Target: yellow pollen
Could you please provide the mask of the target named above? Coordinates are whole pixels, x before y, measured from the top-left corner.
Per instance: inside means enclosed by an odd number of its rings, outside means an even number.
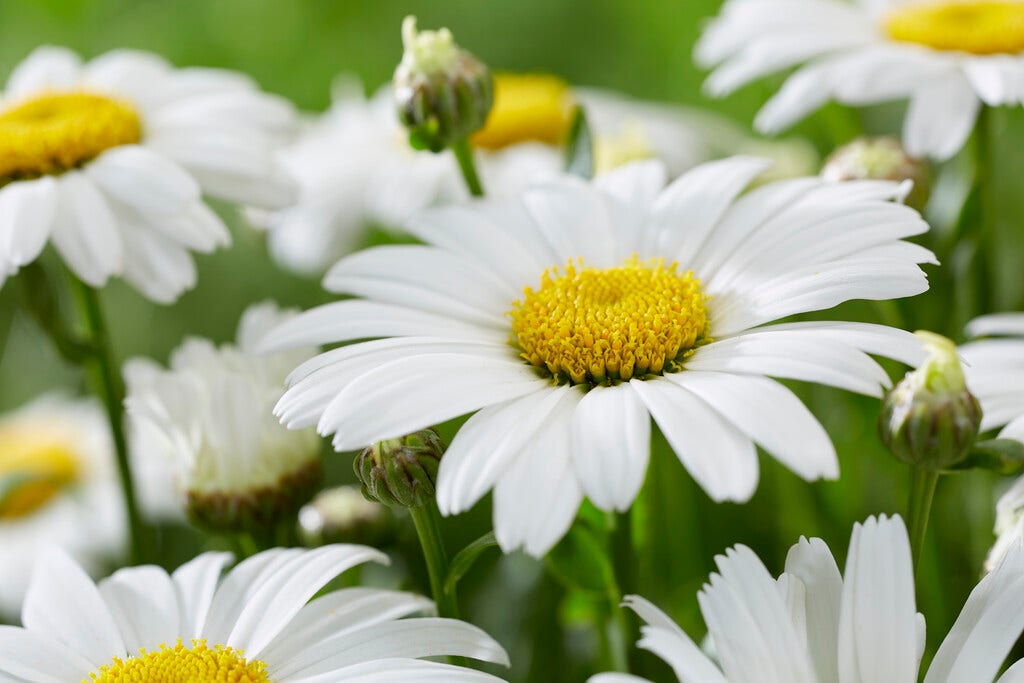
[[[666,265],[663,259],[639,260],[635,255],[619,266],[603,269],[586,267],[581,260],[568,262],[564,270],[557,267],[544,271],[539,289],[526,288],[522,299],[513,303],[510,311],[514,340],[523,358],[533,365],[545,369],[561,382],[601,384],[672,370],[708,334],[707,299],[692,271],[678,272],[676,263]]]
[[[924,45],[935,49],[985,55],[998,54],[1015,54],[1024,52],[1024,2],[1017,0],[945,0],[938,2],[919,2],[896,8],[888,13],[884,20],[884,31],[894,40]]]
[[[14,520],[30,515],[45,505],[57,494],[76,480],[79,473],[79,464],[71,445],[56,440],[41,432],[22,428],[4,427],[0,429],[0,522]]]
[[[242,651],[218,644],[214,649],[207,647],[205,640],[194,640],[191,648],[185,646],[179,641],[174,647],[160,646],[158,650],[149,652],[142,650],[139,655],[123,659],[115,657],[112,663],[101,667],[80,683],[270,683],[264,662],[256,660],[247,663]]]
[[[15,104],[0,111],[0,185],[13,181],[61,173],[76,168],[111,148],[139,142],[143,136],[139,115],[130,104],[104,96],[83,92],[50,92]]]
[[[472,143],[477,147],[494,150],[529,141],[535,141],[555,145],[563,142],[570,128],[575,103],[567,83],[554,76],[539,74],[500,74],[495,76],[495,89],[494,104],[484,127],[472,137]]]

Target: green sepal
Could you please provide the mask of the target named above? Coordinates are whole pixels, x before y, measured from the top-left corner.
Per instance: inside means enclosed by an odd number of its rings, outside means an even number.
[[[472,567],[485,551],[498,545],[494,532],[491,531],[471,543],[461,550],[451,561],[445,582],[445,592],[450,593],[455,592],[458,583]]]
[[[590,180],[594,174],[594,163],[593,138],[585,112],[582,106],[577,106],[574,111],[566,143],[565,162],[565,170],[569,173]]]
[[[993,439],[976,443],[965,459],[948,470],[954,472],[977,469],[992,471],[1005,476],[1015,476],[1024,473],[1024,443],[1011,439]]]

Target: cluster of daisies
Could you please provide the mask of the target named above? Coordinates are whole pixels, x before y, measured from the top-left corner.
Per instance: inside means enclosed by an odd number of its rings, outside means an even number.
[[[54,262],[88,290],[120,277],[154,303],[172,303],[197,283],[194,255],[230,246],[224,207],[267,235],[268,250],[281,267],[322,280],[337,300],[302,312],[260,301],[244,311],[234,344],[185,338],[166,364],[135,357],[122,367],[130,454],[123,452],[119,418],[91,400],[52,393],[0,418],[0,614],[21,626],[0,626],[0,682],[234,681],[301,683],[499,680],[465,659],[509,666],[505,650],[486,633],[415,594],[331,582],[359,564],[388,561],[367,532],[354,543],[328,543],[345,525],[378,530],[395,521],[349,491],[323,491],[325,436],[335,452],[359,451],[369,493],[408,485],[444,515],[464,513],[492,492],[494,538],[502,550],[543,557],[570,531],[585,500],[605,513],[627,512],[643,490],[655,428],[711,500],[744,503],[759,486],[758,447],[807,481],[840,477],[837,450],[816,416],[781,380],[806,381],[881,399],[893,383],[875,356],[916,367],[930,356],[918,335],[878,323],[815,320],[813,314],[852,300],[888,301],[925,293],[936,254],[915,241],[930,229],[914,205],[911,162],[947,160],[964,148],[982,108],[1024,103],[1024,1],[1006,0],[727,0],[696,46],[696,60],[711,69],[706,92],[720,97],[768,74],[795,69],[755,120],[765,134],[781,131],[832,99],[847,106],[906,100],[903,137],[860,155],[856,169],[818,175],[814,149],[800,140],[766,141],[706,112],[624,98],[540,74],[498,74],[481,89],[454,77],[441,95],[428,88],[468,59],[446,31],[418,33],[407,24],[405,67],[422,68],[422,80],[388,86],[367,98],[357,78],[340,76],[329,111],[306,117],[238,72],[174,66],[152,54],[118,50],[85,62],[67,49],[40,47],[13,70],[0,96],[0,286]],[[821,539],[799,539],[777,579],[746,546],[726,551],[698,598],[709,636],[702,647],[646,599],[629,595],[624,601],[645,623],[639,645],[664,659],[681,683],[913,683],[919,679],[926,632],[915,602],[913,542],[901,517],[881,515],[854,526],[844,573]],[[1024,624],[1024,478],[998,502],[997,540],[982,579],[927,669],[927,683],[1024,681],[1021,664],[999,673]],[[965,331],[974,340],[957,349],[982,412],[981,431],[1024,443],[1024,314],[983,312]],[[149,565],[126,567],[94,583],[124,558],[135,500],[148,521],[186,518],[198,528],[244,539],[285,519],[298,519],[312,548],[285,547],[204,553],[171,572]],[[467,185],[466,155],[415,150],[395,108],[396,97],[419,122],[432,106],[443,108],[418,134],[444,134],[473,102],[486,101],[486,123],[460,140],[477,177]],[[436,442],[413,434],[468,415],[433,462],[408,464]],[[360,250],[368,224],[387,227],[410,240]],[[586,125],[588,174],[571,171],[580,125]],[[606,673],[592,683],[640,682],[628,673]]]

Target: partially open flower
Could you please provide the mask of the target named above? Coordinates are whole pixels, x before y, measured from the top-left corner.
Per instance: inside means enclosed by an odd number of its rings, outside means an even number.
[[[247,309],[240,324],[237,344],[218,347],[206,339],[189,339],[172,354],[169,370],[145,359],[131,360],[124,369],[129,391],[126,406],[134,424],[133,448],[139,458],[169,456],[176,462],[177,483],[189,516],[198,524],[221,531],[234,531],[272,527],[294,513],[318,491],[321,480],[320,441],[312,430],[288,431],[276,423],[271,412],[290,366],[309,357],[316,349],[309,348],[263,358],[252,350],[264,333],[291,315],[266,302]]]
[[[917,369],[911,372],[885,397],[879,421],[879,433],[886,446],[899,460],[934,470],[950,467],[966,457],[978,434],[982,413],[979,403],[967,388],[956,347],[950,339],[928,332],[918,332],[930,357]]]
[[[439,463],[446,448],[438,434],[432,429],[425,429],[404,437],[377,442],[363,450],[354,463],[354,469],[362,484],[362,492],[368,499],[389,505],[409,508],[422,506],[433,499]]]
[[[835,150],[827,159],[821,173],[824,178],[831,181],[870,180],[913,181],[913,188],[904,201],[909,205],[920,210],[927,202],[930,189],[930,177],[928,163],[910,156],[898,139],[886,137],[873,138],[859,138]]]
[[[359,486],[341,486],[321,491],[311,502],[301,508],[299,515],[299,531],[306,545],[316,546],[334,543],[354,543],[380,547],[393,539],[396,529],[395,518],[392,512],[385,506],[367,499],[362,493]]]

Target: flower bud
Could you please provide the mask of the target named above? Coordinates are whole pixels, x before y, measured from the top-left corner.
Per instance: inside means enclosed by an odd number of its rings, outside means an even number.
[[[354,469],[362,484],[363,495],[369,500],[395,506],[409,508],[422,506],[434,498],[436,477],[440,460],[446,448],[439,435],[431,428],[400,438],[378,442],[364,449],[354,462]]]
[[[438,152],[466,138],[484,125],[493,103],[494,91],[492,76],[487,66],[470,53],[456,45],[450,30],[416,32],[416,18],[408,16],[402,24],[404,55],[393,76],[394,93],[399,119],[410,131],[410,142],[413,147]]]
[[[393,540],[396,530],[394,514],[385,506],[368,500],[363,496],[358,486],[341,486],[322,491],[308,504],[301,508],[298,519],[300,536],[307,546],[317,546],[338,543],[349,543],[379,547]]]
[[[913,180],[913,189],[904,201],[907,205],[921,210],[928,199],[930,187],[930,173],[926,163],[910,156],[899,141],[893,138],[880,137],[876,138],[859,138],[835,150],[827,159],[821,173],[822,177],[833,182],[868,179],[898,181]]]
[[[955,465],[967,456],[978,435],[982,412],[978,401],[967,389],[956,347],[948,338],[924,331],[915,333],[924,343],[929,356],[919,368],[909,373],[884,399],[879,422],[879,433],[884,444],[899,460],[933,470],[941,470]]]

